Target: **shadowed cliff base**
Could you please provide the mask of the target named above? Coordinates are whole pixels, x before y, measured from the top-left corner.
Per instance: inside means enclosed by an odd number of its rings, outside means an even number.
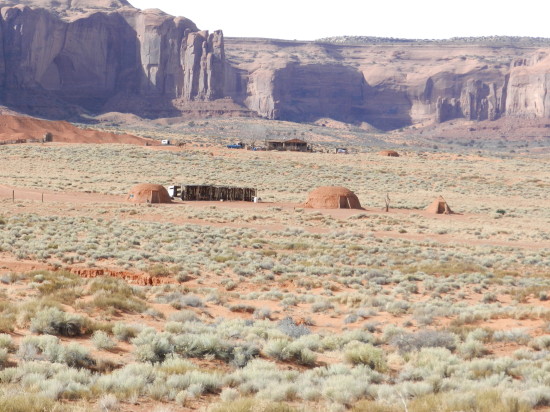
[[[322,118],[329,118],[339,121],[354,124],[368,123],[381,130],[387,131],[411,125],[410,110],[412,106],[405,93],[382,84],[375,87],[370,86],[366,81],[362,73],[352,67],[339,64],[315,64],[309,65],[289,64],[288,66],[275,72],[273,84],[275,102],[274,119],[285,120],[299,122],[313,122]]]

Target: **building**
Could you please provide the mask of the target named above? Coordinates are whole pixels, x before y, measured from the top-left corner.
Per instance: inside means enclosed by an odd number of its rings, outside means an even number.
[[[305,141],[298,139],[289,139],[291,140],[279,141],[267,141],[266,144],[267,150],[292,151],[296,151],[303,152],[312,151],[311,147]]]

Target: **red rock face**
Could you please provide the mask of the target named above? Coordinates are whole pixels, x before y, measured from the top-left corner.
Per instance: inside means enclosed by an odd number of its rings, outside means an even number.
[[[135,99],[164,98],[169,108],[171,99],[208,100],[223,97],[224,66],[223,33],[197,32],[196,26],[189,19],[172,17],[157,10],[141,11],[128,6],[123,2],[114,10],[99,10],[95,7],[82,13],[76,18],[62,18],[46,9],[21,6],[1,8],[1,23],[0,78],[5,80],[0,85],[6,96],[6,103],[15,107],[29,107],[29,111],[39,114],[57,100],[98,112],[112,99],[111,110],[127,111],[123,102]],[[115,98],[124,94],[124,100]]]
[[[462,118],[475,121],[494,120],[504,117],[550,117],[550,95],[545,93],[550,72],[550,45],[536,44],[516,47],[512,44],[495,47],[481,43],[423,42],[348,45],[254,39],[226,39],[226,54],[234,67],[247,73],[247,86],[244,101],[249,108],[268,118],[299,121],[313,121],[323,117],[354,123],[366,122],[382,130],[392,130],[415,124],[439,122]]]
[[[355,124],[367,123],[382,130],[393,130],[408,126],[463,118],[476,121],[493,120],[505,117],[550,118],[550,94],[546,92],[550,85],[550,43],[492,44],[461,42],[405,42],[342,44],[254,39],[224,39],[222,32],[199,31],[193,22],[183,17],[174,17],[157,10],[137,10],[125,0],[5,0],[0,10],[0,92],[3,104],[16,110],[45,117],[66,119],[86,109],[96,113],[115,111],[134,113],[149,118],[175,116],[190,113],[224,114],[216,105],[223,100],[234,105],[232,110],[248,109],[266,118],[310,122],[324,117]]]

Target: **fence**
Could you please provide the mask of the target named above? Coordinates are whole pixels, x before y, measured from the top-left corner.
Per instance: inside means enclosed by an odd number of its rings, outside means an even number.
[[[16,144],[33,143],[40,143],[44,142],[44,139],[14,139],[16,140],[12,140],[0,141],[0,145]]]
[[[257,190],[254,188],[246,188],[222,186],[200,185],[186,185],[181,187],[181,199],[185,201],[218,201],[222,200],[229,201],[253,201],[254,197],[256,197]],[[178,197],[176,192],[174,197]]]

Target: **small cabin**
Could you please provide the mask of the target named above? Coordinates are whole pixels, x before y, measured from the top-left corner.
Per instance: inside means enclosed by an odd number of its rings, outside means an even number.
[[[292,151],[296,151],[303,152],[312,151],[311,147],[305,141],[298,139],[289,139],[291,140],[279,141],[266,141],[267,150]]]
[[[164,145],[170,145],[171,143],[171,141],[167,139],[163,139],[162,141],[161,139],[161,144]]]

